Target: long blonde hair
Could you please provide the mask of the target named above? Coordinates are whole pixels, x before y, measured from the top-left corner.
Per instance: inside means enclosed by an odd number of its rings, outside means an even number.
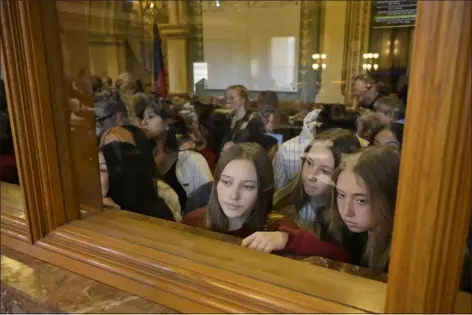
[[[389,260],[391,241],[393,229],[393,222],[396,199],[400,162],[400,155],[397,149],[387,146],[375,146],[362,149],[357,159],[353,158],[352,165],[347,166],[345,158],[333,175],[333,181],[336,183],[341,172],[345,170],[349,167],[357,176],[363,180],[367,187],[370,207],[374,217],[378,224],[373,230],[369,231],[369,236],[362,259],[370,268],[378,270],[384,270]],[[325,226],[327,226],[327,237],[333,239],[341,244],[346,245],[346,239],[351,233],[347,229],[339,213],[337,202],[337,191],[335,186],[330,190],[329,199],[329,205],[325,218]],[[352,155],[346,157],[352,159]]]

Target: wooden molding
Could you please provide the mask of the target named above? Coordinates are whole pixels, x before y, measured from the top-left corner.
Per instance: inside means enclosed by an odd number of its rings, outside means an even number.
[[[55,1],[28,1],[5,0],[0,2],[2,56],[4,63],[8,97],[24,201],[24,221],[15,207],[2,204],[1,244],[70,270],[183,312],[363,312],[382,313],[387,299],[387,312],[471,312],[470,295],[456,292],[470,206],[470,166],[471,158],[470,96],[470,3],[465,0],[446,2],[429,1],[420,3],[413,59],[413,65],[398,202],[387,297],[387,284],[285,258],[253,251],[198,235],[193,228],[122,211],[98,213],[83,220],[74,220],[74,202],[67,198],[70,187],[60,165],[69,164],[60,153],[65,147],[63,135],[56,135],[66,127],[54,116],[55,104],[62,99],[60,77],[59,52],[47,51],[57,49],[57,34],[46,33],[60,31],[41,14],[47,6],[54,7]],[[162,27],[169,36],[186,36],[185,26]]]
[[[4,71],[9,110],[12,123],[12,131],[14,138],[16,155],[19,163],[19,174],[21,186],[24,192],[25,212],[31,236],[30,240],[34,242],[44,236],[51,230],[65,222],[64,205],[59,170],[59,161],[57,155],[57,147],[54,129],[54,124],[49,85],[47,76],[48,70],[42,38],[41,18],[38,1],[22,1],[6,0],[0,2],[0,17],[2,24],[0,34],[2,44],[1,48],[4,62]]]
[[[298,313],[365,313],[382,313],[386,293],[386,284],[285,258],[257,252],[199,235],[198,229],[122,211],[102,212],[86,220],[78,220],[57,229],[34,245],[16,240],[2,230],[2,244],[77,273],[94,279],[182,312],[199,313],[243,312]],[[470,294],[459,293],[456,312],[465,313],[472,311],[469,301]]]
[[[171,294],[178,303],[168,304],[167,297],[157,293],[152,300],[183,312],[257,313],[264,312],[276,313],[283,312],[311,313],[328,312],[351,312],[360,310],[350,307],[341,305],[334,302],[301,294],[227,271],[194,262],[189,259],[151,250],[144,246],[136,246],[128,242],[105,236],[85,230],[75,228],[71,228],[67,231],[61,229],[40,241],[39,246],[68,257],[93,265],[122,276],[148,285],[154,290]],[[97,242],[92,241],[98,237],[101,241]]]
[[[15,249],[27,252],[32,255],[83,275],[90,276],[90,271],[94,270],[94,278],[107,284],[183,312],[225,313],[229,312],[248,313],[262,312],[266,313],[295,312],[299,313],[348,312],[365,312],[359,309],[279,286],[230,271],[217,266],[219,258],[210,264],[197,262],[186,257],[175,256],[163,250],[159,251],[91,231],[92,227],[64,226],[43,239],[34,246],[24,244],[15,244]],[[200,238],[193,245],[233,246],[217,241]],[[337,273],[330,270],[274,256],[287,262],[314,268],[331,273]],[[2,235],[2,244],[9,247],[14,245],[11,238]],[[237,254],[233,252],[232,265],[239,266]],[[375,287],[386,285],[369,280],[360,278],[361,281],[372,282]],[[378,307],[383,308],[383,303],[374,303]],[[190,256],[199,249],[187,252]],[[214,249],[215,257],[219,253]],[[270,269],[277,269],[274,265]]]
[[[47,53],[45,57],[47,64],[47,78],[52,106],[54,125],[53,133],[56,140],[58,161],[60,161],[59,165],[60,175],[62,179],[62,191],[63,199],[68,201],[63,204],[65,215],[65,221],[77,219],[80,217],[78,196],[76,184],[76,180],[70,180],[76,178],[76,174],[74,166],[78,163],[90,165],[87,161],[77,161],[77,159],[73,154],[72,145],[77,145],[80,143],[71,143],[70,118],[70,110],[67,105],[70,98],[67,79],[63,67],[63,59],[60,40],[57,9],[54,1],[41,2],[40,8],[40,13],[43,20],[41,27],[43,36],[42,41],[43,49],[47,49]]]
[[[160,33],[163,38],[172,37],[183,37],[187,38],[189,34],[190,29],[188,25],[178,25],[167,24],[163,25],[159,25],[159,29]]]
[[[385,293],[385,284],[284,258],[248,250],[241,247],[212,239],[206,234],[203,238],[195,228],[151,218],[124,211],[113,211],[98,214],[86,220],[76,221],[54,232],[44,240],[54,239],[68,245],[61,248],[73,248],[77,246],[89,249],[86,251],[105,258],[111,262],[120,261],[128,266],[125,275],[131,270],[146,270],[160,278],[165,277],[169,281],[187,288],[186,296],[194,291],[207,296],[202,299],[212,304],[218,302],[218,312],[348,312],[344,305],[357,310],[382,311],[383,303],[381,299],[373,305],[370,297],[378,297],[380,291]],[[364,287],[364,291],[352,292],[341,297],[330,289],[333,281],[338,282],[337,290],[351,291],[354,286]],[[299,270],[298,275],[294,275],[289,270]],[[304,293],[299,296],[292,296],[295,292]],[[179,310],[178,306],[166,305]],[[94,244],[90,240],[101,240]],[[288,273],[293,276],[287,278]],[[201,299],[198,294],[197,301]],[[43,241],[38,244],[43,246]],[[178,295],[179,291],[173,291]]]
[[[394,227],[386,311],[398,313],[454,313],[465,246],[471,213],[471,83],[471,2],[467,0],[452,1],[420,1],[415,33],[406,123]]]
[[[20,187],[16,185],[3,182],[0,182],[0,208],[1,230],[3,233],[17,239],[27,242],[31,242],[28,226],[25,217],[23,198]]]

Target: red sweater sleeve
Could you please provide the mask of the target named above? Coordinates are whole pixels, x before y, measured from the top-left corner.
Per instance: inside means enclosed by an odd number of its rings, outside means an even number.
[[[203,207],[191,212],[184,216],[181,222],[183,224],[191,226],[203,228],[204,226],[204,219],[207,208],[208,207]]]
[[[316,237],[313,233],[304,230],[281,226],[278,231],[287,232],[289,237],[288,241],[285,247],[284,251],[292,253],[296,255],[309,256],[319,256],[343,262],[350,263],[350,257],[348,252],[341,246],[337,244],[322,241]]]
[[[288,233],[288,241],[284,249],[285,252],[303,256],[318,256],[348,263],[350,263],[350,257],[348,252],[341,246],[337,244],[324,242],[319,239],[311,232],[299,229],[295,222],[287,217],[283,217],[270,223],[267,227],[267,231],[279,231]]]

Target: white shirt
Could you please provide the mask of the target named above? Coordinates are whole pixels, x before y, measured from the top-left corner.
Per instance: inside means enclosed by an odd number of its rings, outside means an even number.
[[[203,156],[199,153],[194,151],[188,150],[178,152],[178,157],[176,167],[176,175],[179,182],[185,191],[187,196],[188,197],[195,189],[204,184],[208,182],[214,180],[207,162]]]
[[[289,140],[282,144],[274,157],[273,164],[275,179],[275,189],[277,190],[283,187],[296,175],[301,171],[302,161],[301,159],[306,147],[308,146],[313,139],[315,131],[314,123],[318,115],[321,110],[317,109],[308,114],[304,119],[302,131],[299,136]]]

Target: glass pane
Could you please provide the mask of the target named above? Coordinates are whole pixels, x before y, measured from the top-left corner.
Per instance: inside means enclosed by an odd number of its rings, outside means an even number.
[[[18,171],[16,165],[15,152],[10,117],[8,109],[8,105],[4,80],[0,65],[0,117],[1,121],[0,126],[1,143],[0,147],[1,157],[1,168],[0,175],[1,181],[13,184],[19,185]]]
[[[463,265],[462,268],[462,272],[460,286],[460,290],[470,293],[472,293],[472,221],[469,217],[469,228],[468,235],[465,252]]]
[[[183,221],[180,227],[193,233],[204,233],[184,226],[199,226],[220,234],[208,233],[204,235],[272,252],[310,263],[386,281],[404,124],[417,2],[411,1],[194,1],[57,1],[63,71],[67,79],[69,132],[77,192],[82,210],[94,212],[119,208],[171,221]],[[343,217],[344,208],[369,213],[360,219]],[[351,172],[350,166],[369,169],[363,174]],[[241,145],[253,141],[260,147]],[[254,163],[232,163],[241,160]]]
[[[17,164],[17,158],[14,145],[12,130],[12,124],[9,109],[12,105],[7,103],[6,90],[2,65],[0,65],[0,186],[0,201],[1,206],[0,208],[3,214],[7,214],[16,218],[25,219],[25,216],[23,202],[23,198],[21,194]]]

